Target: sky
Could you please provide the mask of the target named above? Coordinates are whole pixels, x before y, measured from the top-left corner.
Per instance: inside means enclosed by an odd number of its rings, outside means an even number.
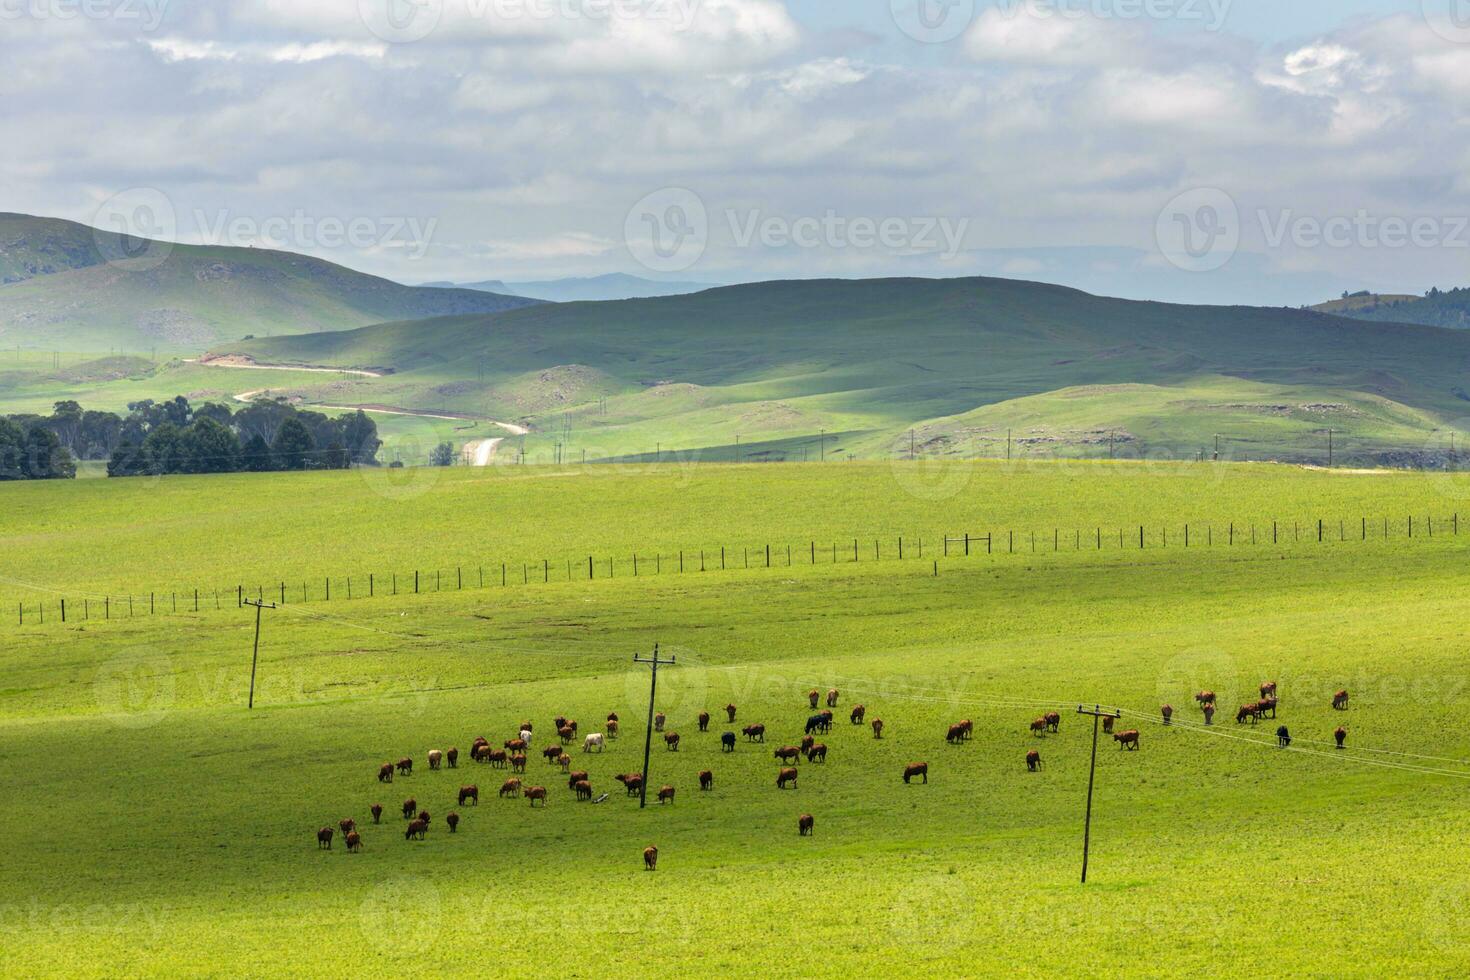
[[[519,280],[622,273],[711,284],[777,278],[990,275],[1058,282],[1109,295],[1185,302],[1300,305],[1359,289],[1409,293],[1470,283],[1470,0],[193,0],[0,0],[0,210],[46,215],[182,241],[292,249],[405,282]]]

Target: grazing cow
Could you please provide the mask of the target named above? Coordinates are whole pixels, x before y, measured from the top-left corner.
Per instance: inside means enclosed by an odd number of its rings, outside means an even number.
[[[713,777],[712,771],[708,770],[703,770],[698,775],[699,784],[702,791],[708,791],[712,789]]]
[[[964,738],[964,733],[962,728],[959,724],[949,725],[947,732],[946,738],[947,744],[959,744],[963,742]],[[1031,730],[1037,730],[1034,723]]]
[[[735,751],[736,741],[736,737],[734,732],[724,732],[721,737],[722,751],[727,752],[731,752]]]
[[[814,817],[810,814],[802,814],[798,820],[799,836],[805,836],[812,835],[814,831]]]
[[[799,747],[804,754],[815,744],[815,740],[814,736],[808,735],[803,737],[799,745]]]
[[[1036,750],[1029,750],[1026,756],[1026,763],[1029,772],[1036,772],[1041,768],[1042,764],[1040,753]]]
[[[912,778],[921,776],[924,783],[927,784],[928,768],[927,762],[908,764],[904,769],[903,776],[904,784],[909,784]]]
[[[410,840],[415,839],[421,840],[425,839],[427,828],[427,823],[421,820],[415,819],[408,824],[405,833],[405,840]]]
[[[553,729],[558,731],[563,728],[568,726],[569,722],[568,718],[564,716],[557,716],[554,720],[553,725]]]
[[[820,730],[823,723],[822,715],[813,715],[808,718],[805,726],[804,733],[809,735],[814,732]]]
[[[658,802],[661,804],[668,802],[673,802],[675,797],[675,787],[666,784],[659,789],[657,796]]]
[[[1033,720],[1030,724],[1030,730],[1033,735],[1044,736],[1047,730],[1047,723],[1045,717]]]
[[[795,786],[799,773],[797,769],[793,768],[783,768],[779,771],[777,783],[778,789],[785,789],[788,782]]]
[[[416,818],[421,821],[427,826],[431,821],[431,816],[428,810],[420,810]]]
[[[608,721],[606,724],[606,732],[608,738],[617,738],[619,731],[619,723],[616,721]]]
[[[1260,712],[1258,703],[1242,704],[1237,713],[1237,724],[1243,723],[1248,719],[1251,724],[1255,724],[1258,720]]]
[[[418,808],[417,802],[414,798],[409,798],[402,803],[401,811],[403,819],[412,819],[417,812]]]
[[[1347,733],[1346,729],[1342,727],[1338,727],[1333,733],[1337,749],[1344,749]]]
[[[654,715],[654,724],[656,732],[663,732],[666,721],[666,715],[661,711]]]
[[[378,803],[374,803],[370,808],[370,812],[373,818],[374,824],[379,824],[381,819],[381,815],[383,811],[382,805]]]
[[[1048,712],[1043,717],[1047,724],[1047,730],[1052,733],[1058,733],[1061,720],[1061,715],[1057,712]],[[972,727],[972,723],[968,721],[961,723],[967,726],[967,737],[970,735],[969,728]]]
[[[575,735],[574,730],[568,725],[558,728],[558,735],[563,744],[569,743]]]
[[[511,778],[504,781],[500,789],[499,794],[501,798],[510,797],[517,798],[520,794],[522,783],[520,779],[515,778]]]
[[[635,774],[624,779],[624,783],[627,790],[627,795],[631,797],[639,794],[643,786],[643,776]]]
[[[489,757],[489,745],[477,742],[471,747],[470,757],[473,762],[485,762]]]
[[[404,757],[397,762],[396,767],[399,775],[411,775],[413,762],[411,758]]]
[[[826,745],[822,743],[816,743],[807,750],[806,755],[808,761],[824,763],[828,750]]]
[[[1277,690],[1277,683],[1274,681],[1270,681],[1261,684],[1259,690],[1261,698],[1275,697]]]
[[[1291,741],[1291,737],[1287,726],[1281,724],[1277,730],[1278,745],[1282,748],[1289,748]]]
[[[451,833],[456,833],[459,820],[459,815],[452,811],[445,816],[446,823]]]
[[[775,750],[773,754],[774,758],[783,762],[790,762],[795,760],[799,760],[801,753],[799,748],[794,746],[785,746]]]
[[[326,826],[322,826],[317,833],[317,837],[319,849],[331,849],[334,832],[333,828]]]
[[[524,752],[528,749],[528,742],[518,738],[504,741],[503,746],[506,751],[511,753]]]
[[[1206,726],[1212,726],[1215,709],[1215,705],[1212,703],[1204,706],[1204,716]]]
[[[839,692],[836,688],[828,690],[826,697],[826,706],[829,708],[834,708],[838,705]]]
[[[677,732],[669,732],[664,734],[664,740],[669,751],[678,751],[680,737]]]
[[[1160,708],[1164,726],[1171,726],[1173,711],[1172,705],[1165,704]]]
[[[1334,694],[1332,701],[1332,707],[1336,710],[1347,710],[1349,701],[1349,693],[1345,690],[1340,690]]]
[[[543,751],[543,756],[549,764],[556,764],[563,753],[561,746],[553,744],[546,747]]]
[[[850,718],[851,725],[859,725],[863,724],[866,709],[864,705],[858,704],[851,709]]]
[[[378,774],[378,781],[381,783],[391,783],[393,779],[394,768],[392,763],[385,763],[380,766]]]
[[[541,786],[532,786],[524,790],[523,795],[529,800],[531,808],[534,808],[537,800],[541,801],[543,807],[547,805],[548,796],[546,787]]]
[[[618,714],[615,712],[610,712],[607,716],[606,721],[613,722],[617,722],[620,720]]]
[[[880,717],[871,722],[872,731],[875,739],[881,739],[884,727],[884,722]]]
[[[512,772],[516,772],[525,773],[527,766],[527,757],[523,754],[516,754],[509,759],[510,767]]]
[[[584,779],[576,782],[573,787],[577,801],[590,800],[592,797],[592,787],[590,781]]]
[[[746,738],[751,741],[759,741],[764,742],[765,728],[764,724],[752,724],[744,727],[742,731]]]
[[[345,818],[339,821],[339,828],[344,835],[352,831],[356,828],[355,820],[351,818]]]
[[[735,720],[737,712],[736,706],[732,703],[729,703],[724,707],[727,714],[727,723],[733,723]]]
[[[345,836],[345,840],[348,851],[353,853],[360,852],[362,848],[362,841],[360,836],[356,830],[348,832]]]
[[[1131,751],[1139,748],[1140,740],[1140,733],[1136,730],[1130,730],[1118,733],[1113,736],[1121,748]]]
[[[563,753],[558,756],[557,762],[564,773],[569,771],[569,768],[572,760],[568,754]]]
[[[505,768],[509,760],[509,756],[505,750],[490,750],[487,746],[482,758],[486,760],[491,764],[492,768]]]
[[[1278,700],[1274,697],[1267,697],[1257,703],[1258,714],[1263,718],[1268,716],[1275,720],[1278,704]]]
[[[574,790],[577,782],[590,780],[589,772],[583,771],[569,773],[568,780],[568,787]]]
[[[697,717],[698,729],[701,732],[707,732],[710,719],[710,714],[706,711],[701,711]]]
[[[489,744],[487,739],[482,736],[477,736],[472,743],[472,753],[475,748],[482,746],[486,746]]]
[[[584,738],[584,752],[590,752],[595,748],[599,753],[604,749],[604,736],[600,733],[591,733]]]
[[[831,726],[834,716],[832,710],[823,710],[817,715],[821,720],[819,727],[819,731],[825,733],[830,731]]]
[[[1114,724],[1117,719],[1113,716],[1109,715],[1104,717],[1102,727],[1103,733],[1112,734],[1114,729]]]
[[[1214,691],[1201,691],[1194,696],[1195,700],[1202,708],[1207,705],[1214,705],[1218,699]]]
[[[643,857],[646,870],[651,872],[655,871],[659,852],[657,846],[648,846],[643,852]]]
[[[469,800],[473,806],[478,804],[478,789],[477,785],[469,785],[465,786],[461,786],[458,793],[457,805],[462,806]]]
[[[440,769],[443,754],[439,749],[429,750],[428,757],[428,763],[431,771]]]
[[[814,689],[809,692],[808,697],[810,707],[813,709],[817,708],[821,697],[820,692]]]
[[[452,747],[445,753],[445,758],[448,764],[448,768],[452,769],[457,768],[457,762],[459,753],[457,747]]]
[[[576,736],[579,730],[579,723],[574,719],[568,721],[567,725],[572,731],[574,737]]]

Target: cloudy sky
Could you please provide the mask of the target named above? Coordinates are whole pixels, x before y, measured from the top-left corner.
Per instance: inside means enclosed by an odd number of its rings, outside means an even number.
[[[1299,304],[1358,288],[1409,292],[1470,282],[1470,1],[1441,0],[0,0],[0,209],[52,215],[198,242],[279,245],[408,282],[533,279],[618,272],[709,282],[820,276],[991,274],[1062,282],[1109,294],[1204,302]]]

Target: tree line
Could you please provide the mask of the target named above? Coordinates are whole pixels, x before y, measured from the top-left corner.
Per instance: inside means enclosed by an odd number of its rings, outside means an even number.
[[[23,415],[0,417],[0,479],[50,479],[75,477],[75,460],[106,460],[109,477],[173,474],[320,469],[344,469],[353,465],[374,465],[381,444],[375,423],[362,410],[333,418],[318,412],[299,410],[284,399],[256,400],[236,412],[218,402],[193,405],[183,395],[161,402],[146,400],[130,403],[126,415],[84,409],[75,401],[56,402],[51,416]]]

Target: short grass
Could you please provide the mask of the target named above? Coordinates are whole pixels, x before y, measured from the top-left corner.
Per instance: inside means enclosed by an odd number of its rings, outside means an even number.
[[[243,710],[252,619],[238,610],[0,629],[0,750],[13,816],[0,961],[6,974],[477,973],[820,975],[890,972],[896,963],[949,975],[1085,972],[1184,976],[1264,955],[1279,973],[1335,976],[1460,975],[1467,970],[1464,779],[1470,746],[1462,646],[1464,537],[1285,546],[1056,553],[928,562],[894,560],[583,581],[311,605],[266,611],[256,711]],[[59,585],[79,578],[98,588],[149,578],[382,561],[460,548],[626,550],[629,545],[856,528],[1084,523],[1127,510],[1153,525],[1246,514],[1448,510],[1456,485],[1429,476],[1344,476],[1273,467],[971,467],[961,493],[925,498],[884,466],[834,466],[574,471],[446,475],[422,494],[387,498],[352,473],[0,487],[7,577]],[[529,776],[553,790],[546,810],[495,797],[501,774],[463,761],[459,772],[423,772],[428,748],[508,738],[520,719],[534,719],[539,746],[558,712],[592,727],[611,710],[625,730],[602,756],[571,753],[609,802],[578,805],[553,767],[533,758]],[[1230,707],[1267,677],[1281,682],[1282,716],[1306,751],[1284,753],[1225,718],[1214,734],[1151,722],[1163,700],[1195,724],[1189,693],[1209,685]],[[660,704],[684,739],[678,754],[654,745],[653,780],[677,786],[676,803],[639,812],[610,776],[639,767],[648,675],[629,661],[658,643],[680,663],[660,673]],[[1144,735],[1140,753],[1100,749],[1091,884],[1077,884],[1089,731],[1073,712],[1078,701],[1123,705]],[[828,763],[803,766],[798,789],[778,792],[771,749],[799,737],[808,688],[842,690]],[[731,701],[772,735],[726,756],[692,716]],[[362,855],[317,852],[314,830],[347,815],[368,823]],[[410,794],[436,815],[425,843],[404,842],[396,804]],[[483,791],[452,837],[441,824],[463,782]],[[1026,724],[1049,705],[1064,710],[1061,734],[1033,739]],[[888,724],[882,742],[845,720],[856,701]],[[381,787],[376,764],[408,753],[415,775]],[[977,723],[973,743],[946,747],[943,726],[964,716]],[[931,784],[904,786],[902,765],[928,760]],[[1347,753],[1318,746],[1341,722],[1353,732]],[[1344,685],[1355,695],[1347,714],[1330,711],[1327,696]],[[646,844],[662,849],[658,873],[640,870]],[[797,837],[799,813],[816,815],[816,837]],[[1028,775],[1021,757],[1034,746],[1046,769]],[[701,795],[694,774],[713,769],[716,790]],[[367,822],[372,801],[388,807],[382,828]],[[1452,776],[1387,767],[1415,763]]]

